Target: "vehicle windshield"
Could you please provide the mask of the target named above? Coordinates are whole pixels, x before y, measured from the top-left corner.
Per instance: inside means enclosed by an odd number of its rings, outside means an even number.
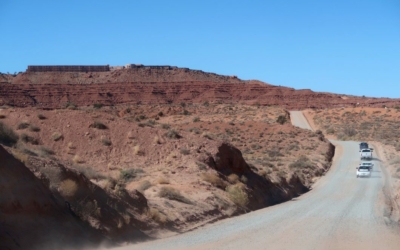
[[[363,149],[362,152],[370,152],[370,150],[368,149]]]
[[[359,171],[369,171],[369,167],[364,166],[360,166],[359,169]]]

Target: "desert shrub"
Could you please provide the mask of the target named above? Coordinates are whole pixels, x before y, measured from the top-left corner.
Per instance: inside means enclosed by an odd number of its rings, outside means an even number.
[[[161,110],[158,114],[158,116],[162,117],[164,115],[162,111]]]
[[[203,180],[212,184],[212,185],[221,189],[225,189],[227,185],[226,182],[221,179],[218,175],[209,173],[205,173],[201,175],[202,180]]]
[[[180,153],[184,155],[189,155],[190,154],[190,150],[188,149],[182,149],[181,148]]]
[[[246,176],[242,175],[240,178],[240,181],[245,184],[248,182],[248,178]]]
[[[30,125],[29,128],[30,131],[33,132],[39,132],[41,129],[38,127],[34,125]]]
[[[60,183],[59,189],[58,189],[61,195],[65,197],[73,197],[78,189],[77,183],[74,181],[70,179],[66,179]]]
[[[289,145],[288,144],[287,151],[293,151],[291,150],[298,151],[300,149],[298,145],[294,143],[293,143]]]
[[[103,145],[107,146],[111,146],[112,144],[111,140],[110,140],[107,138],[102,138],[101,141]]]
[[[144,115],[139,115],[139,117],[137,117],[141,120],[145,120],[147,117]]]
[[[170,129],[170,125],[166,124],[161,124],[161,127],[164,129]]]
[[[2,119],[6,118],[6,116],[2,114],[0,114],[0,119]]]
[[[280,157],[285,156],[278,150],[275,149],[271,150],[267,150],[266,153],[267,153],[269,157]]]
[[[181,134],[180,136],[179,133],[176,131],[172,129],[171,129],[164,135],[167,137],[173,139],[177,139],[181,138]]]
[[[91,217],[97,218],[101,217],[101,210],[96,200],[90,201],[92,200],[80,200],[82,201],[78,201],[78,202],[75,209],[77,214],[82,218],[86,220]]]
[[[25,143],[29,143],[33,145],[38,145],[39,143],[38,139],[35,138],[24,133],[22,134],[21,135],[21,140]]]
[[[197,167],[198,165],[199,170],[206,170],[207,169],[207,165],[201,162],[197,161],[196,162]]]
[[[99,103],[95,103],[94,105],[93,103],[93,108],[98,109],[102,108],[103,106],[103,104]]]
[[[262,148],[262,146],[258,144],[252,144],[251,147],[253,150],[258,150]]]
[[[184,115],[191,115],[191,114],[188,110],[184,109],[183,114]]]
[[[67,109],[76,110],[77,109],[77,105],[74,103],[70,101],[69,101],[63,106]]]
[[[131,168],[129,169],[124,169],[120,170],[120,172],[119,179],[125,182],[127,182],[136,178],[141,174],[145,172],[141,169],[135,168]]]
[[[8,146],[12,146],[16,144],[19,138],[17,134],[10,128],[4,124],[0,122],[0,144],[2,144]]]
[[[203,104],[203,106],[208,107],[209,106],[209,102],[207,101],[206,100]]]
[[[305,156],[300,156],[296,161],[290,164],[289,163],[289,168],[294,169],[314,169],[315,167],[315,165]]]
[[[142,192],[146,190],[152,186],[153,185],[149,182],[151,181],[146,180],[144,181],[142,181],[138,187],[137,190],[140,190],[138,191]]]
[[[244,191],[242,186],[237,184],[235,185],[231,185],[226,187],[226,192],[227,192],[229,197],[233,203],[234,203],[238,206],[243,207],[247,205],[249,201],[248,196],[248,194]]]
[[[168,220],[167,216],[166,216],[163,214],[158,210],[154,208],[149,208],[147,211],[147,215],[153,220],[160,224],[165,224]]]
[[[159,196],[164,198],[168,198],[168,199],[177,201],[188,204],[192,204],[192,202],[181,194],[180,191],[175,189],[171,187],[162,187],[159,192]]]
[[[109,128],[104,124],[102,122],[96,121],[94,123],[89,126],[94,128],[104,130]]]
[[[198,128],[194,127],[192,128],[190,128],[189,131],[195,133],[196,134],[200,134],[200,130]]]
[[[28,122],[21,122],[17,125],[17,129],[20,130],[28,128],[30,125]]]
[[[334,128],[328,128],[326,131],[327,134],[334,134],[335,132]]]
[[[211,134],[206,132],[203,132],[201,136],[202,137],[206,138],[210,140],[213,140],[213,138]]]
[[[356,135],[357,133],[357,132],[354,128],[350,127],[346,127],[343,129],[343,133],[347,136],[351,137]]]
[[[62,134],[58,132],[54,132],[51,137],[53,141],[58,141],[62,139],[63,139],[63,135]]]
[[[194,117],[193,120],[193,122],[200,122],[200,118],[198,117]]]
[[[279,115],[281,116],[278,116],[277,120],[276,120],[279,124],[283,124],[287,122],[287,117],[283,115]]]
[[[39,148],[38,151],[37,150],[39,156],[43,157],[47,157],[51,155],[53,155],[56,153],[52,150],[47,148],[42,146],[42,147]]]
[[[43,120],[47,119],[47,117],[42,114],[39,114],[37,115],[38,119]]]

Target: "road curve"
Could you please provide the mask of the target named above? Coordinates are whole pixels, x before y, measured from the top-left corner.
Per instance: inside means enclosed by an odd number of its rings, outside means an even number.
[[[387,225],[383,215],[382,198],[382,189],[384,185],[384,178],[379,159],[372,160],[375,165],[371,178],[356,178],[356,168],[359,162],[358,144],[354,142],[347,142],[333,141],[337,148],[335,158],[331,170],[314,185],[311,191],[293,200],[233,218],[227,219],[191,232],[169,238],[118,248],[122,250],[145,249],[283,249],[400,249],[400,234],[398,229]]]
[[[304,115],[302,111],[290,111],[290,115],[291,121],[293,125],[304,129],[312,130],[312,129]]]

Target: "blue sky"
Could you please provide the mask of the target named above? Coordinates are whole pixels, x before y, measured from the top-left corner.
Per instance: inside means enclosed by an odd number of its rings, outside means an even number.
[[[122,65],[129,63],[139,63],[147,65],[171,65],[227,75],[236,75],[242,79],[256,79],[276,85],[326,92],[376,97],[400,98],[400,0],[313,0],[237,1],[233,0],[173,1],[116,0],[112,1],[74,0],[62,1],[46,0],[0,0],[0,72],[17,72],[26,70],[27,65],[99,64]]]

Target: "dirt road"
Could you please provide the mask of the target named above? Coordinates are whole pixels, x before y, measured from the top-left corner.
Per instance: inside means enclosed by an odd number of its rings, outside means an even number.
[[[224,220],[188,233],[173,237],[145,243],[123,247],[118,249],[246,249],[385,249],[400,249],[400,232],[395,226],[391,226],[383,214],[382,189],[385,182],[379,159],[374,158],[373,163],[375,164],[371,178],[356,178],[356,168],[360,162],[359,158],[358,146],[357,142],[343,142],[335,141],[337,148],[333,165],[330,171],[316,183],[311,191],[300,197],[291,201],[263,209],[234,218]],[[298,126],[304,126],[304,119],[301,114],[292,115],[292,122]]]
[[[312,130],[312,129],[307,120],[303,114],[302,111],[291,111],[290,114],[291,121],[293,125],[304,129]]]

